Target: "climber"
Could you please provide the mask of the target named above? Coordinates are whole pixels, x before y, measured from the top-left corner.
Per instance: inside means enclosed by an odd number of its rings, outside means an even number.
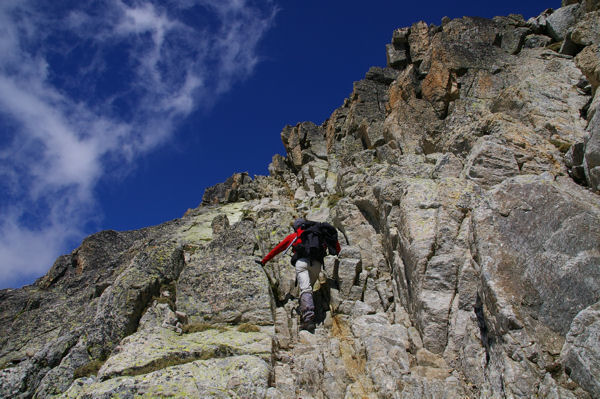
[[[293,253],[291,261],[296,271],[296,280],[300,290],[300,297],[301,329],[314,333],[315,325],[315,310],[312,292],[312,287],[318,277],[323,265],[323,260],[328,249],[330,255],[337,255],[341,250],[337,235],[337,230],[329,224],[310,221],[300,218],[293,223],[294,232],[286,237],[261,260],[255,262],[264,265],[278,254],[291,248]]]

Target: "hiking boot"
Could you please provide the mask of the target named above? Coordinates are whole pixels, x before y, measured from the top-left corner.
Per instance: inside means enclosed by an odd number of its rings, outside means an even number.
[[[300,325],[300,330],[304,330],[314,334],[316,328],[316,324],[312,321],[302,321]]]
[[[315,317],[315,311],[313,297],[312,292],[306,292],[301,294],[300,301],[300,314],[301,318],[300,329],[309,331],[309,332],[313,333],[316,326],[314,321]]]

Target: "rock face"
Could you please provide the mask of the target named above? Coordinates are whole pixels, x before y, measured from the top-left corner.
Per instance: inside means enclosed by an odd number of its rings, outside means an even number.
[[[309,121],[284,128],[281,135],[288,156],[274,155],[268,175],[251,178],[243,172],[205,191],[201,205],[177,220],[134,232],[101,232],[86,239],[73,253],[60,257],[45,276],[23,289],[0,291],[0,397],[37,398],[179,397],[358,398],[532,398],[600,398],[600,129],[598,1],[569,1],[526,22],[521,16],[445,19],[440,27],[419,22],[393,32],[386,50],[387,68],[371,67],[363,80],[354,83],[351,95],[320,127]],[[298,291],[289,257],[280,256],[263,267],[254,263],[290,232],[289,224],[297,215],[332,223],[340,232],[342,253],[325,259],[324,270],[314,288],[318,325],[314,334],[298,330]]]

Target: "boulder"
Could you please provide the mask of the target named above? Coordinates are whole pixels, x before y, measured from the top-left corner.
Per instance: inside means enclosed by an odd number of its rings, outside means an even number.
[[[99,398],[132,397],[139,395],[150,397],[170,397],[175,396],[213,398],[222,398],[234,396],[241,397],[265,397],[269,384],[269,365],[263,360],[253,356],[246,356],[242,355],[219,359],[200,360],[155,371],[148,374],[132,377],[119,377],[100,382],[95,382],[84,379],[77,380],[68,391],[57,397],[62,398],[73,398],[90,397]]]
[[[585,169],[583,164],[585,147],[584,142],[575,144],[569,149],[565,155],[565,164],[569,170],[569,175],[577,182],[581,184],[585,184],[586,180]]]
[[[600,339],[600,302],[582,310],[574,319],[566,337],[566,341],[561,354],[561,361],[567,369],[567,372],[573,380],[578,383],[594,396],[600,396],[600,348],[597,346]]]
[[[592,45],[585,48],[576,56],[575,61],[577,66],[587,78],[595,91],[600,84],[600,48],[596,45]]]
[[[243,185],[252,181],[252,180],[247,173],[236,173],[224,182],[208,188],[204,192],[202,199],[202,204],[213,204],[233,202],[237,201],[239,197],[238,189]]]
[[[177,310],[184,311],[192,323],[200,322],[223,323],[250,323],[260,325],[273,325],[273,300],[268,278],[260,266],[256,264],[252,255],[254,246],[253,226],[250,221],[241,221],[233,226],[209,244],[209,246],[186,257],[184,269],[177,283]]]
[[[553,39],[557,41],[564,40],[570,28],[576,24],[577,20],[577,15],[580,5],[578,4],[572,4],[558,9],[546,18],[546,24],[548,32]]]
[[[583,189],[572,183],[556,183],[544,177],[521,176],[504,182],[493,191],[490,205],[478,208],[475,214],[474,224],[478,250],[477,259],[489,289],[495,297],[501,296],[507,299],[504,310],[495,305],[500,313],[509,312],[514,305],[523,309],[519,312],[540,321],[557,333],[566,334],[573,319],[579,311],[596,302],[600,295],[600,275],[594,267],[600,259],[597,244],[600,240],[600,229],[595,227],[600,217],[600,201],[587,196]],[[513,323],[510,319],[503,320],[505,330],[510,330]],[[580,275],[587,275],[586,280],[580,280]]]
[[[501,43],[501,47],[510,54],[517,54],[521,49],[523,47],[526,36],[531,32],[529,28],[525,27],[521,27],[510,31],[503,35]]]
[[[523,44],[523,48],[532,48],[545,47],[550,44],[552,40],[551,38],[545,35],[534,34],[530,34],[525,37]]]
[[[410,29],[410,33],[408,37],[408,41],[409,45],[411,62],[419,65],[425,61],[430,55],[430,50],[431,40],[435,32],[435,28],[430,26],[422,20],[413,24]]]
[[[547,19],[554,11],[551,7],[542,12],[539,16],[530,18],[527,22],[527,24],[535,33],[539,34],[546,33],[547,23]],[[565,6],[567,5],[563,5],[563,7]]]
[[[388,85],[392,83],[396,79],[397,75],[397,71],[391,68],[371,67],[366,74],[365,77],[366,80],[371,80],[381,84]]]
[[[600,11],[593,11],[585,14],[572,29],[570,35],[570,39],[576,44],[580,46],[587,46],[600,43]]]
[[[406,28],[398,29],[393,32],[391,44],[386,45],[387,65],[392,68],[397,69],[401,69],[408,64],[410,60],[409,55],[408,42],[408,38],[410,30]]]
[[[387,65],[392,68],[399,69],[405,66],[409,63],[409,55],[407,50],[403,45],[402,47],[398,46],[398,47],[391,44],[386,45]]]
[[[146,374],[168,367],[200,360],[244,355],[255,356],[269,362],[272,350],[272,338],[268,332],[240,332],[233,329],[211,329],[209,325],[204,325],[205,330],[181,335],[161,327],[135,333],[122,340],[98,372],[98,378],[104,380],[120,376],[132,376]]]
[[[296,171],[300,169],[306,163],[316,159],[325,159],[327,156],[327,148],[325,134],[321,127],[317,126],[311,122],[304,122],[293,127],[288,125],[282,130],[281,135],[282,140],[287,152],[292,165]]]
[[[505,180],[506,178],[518,175],[520,171],[514,152],[504,143],[499,142],[493,138],[487,137],[482,137],[475,145],[466,161],[465,172],[465,176],[469,179],[473,180],[484,186],[492,186]]]

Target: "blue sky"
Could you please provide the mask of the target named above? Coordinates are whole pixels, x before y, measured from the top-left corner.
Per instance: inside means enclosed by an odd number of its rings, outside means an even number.
[[[0,288],[23,286],[43,275],[58,256],[74,250],[85,236],[103,229],[130,230],[157,224],[179,217],[199,204],[205,188],[222,181],[237,171],[264,175],[274,153],[285,153],[278,134],[285,125],[307,120],[321,124],[352,90],[352,82],[362,78],[370,66],[385,66],[385,44],[391,40],[392,30],[421,20],[439,25],[442,17],[480,16],[487,17],[517,13],[532,18],[548,7],[558,8],[561,1],[430,1],[426,2],[310,0],[298,1],[253,0],[108,0],[103,2],[14,0],[0,1],[0,205]]]

